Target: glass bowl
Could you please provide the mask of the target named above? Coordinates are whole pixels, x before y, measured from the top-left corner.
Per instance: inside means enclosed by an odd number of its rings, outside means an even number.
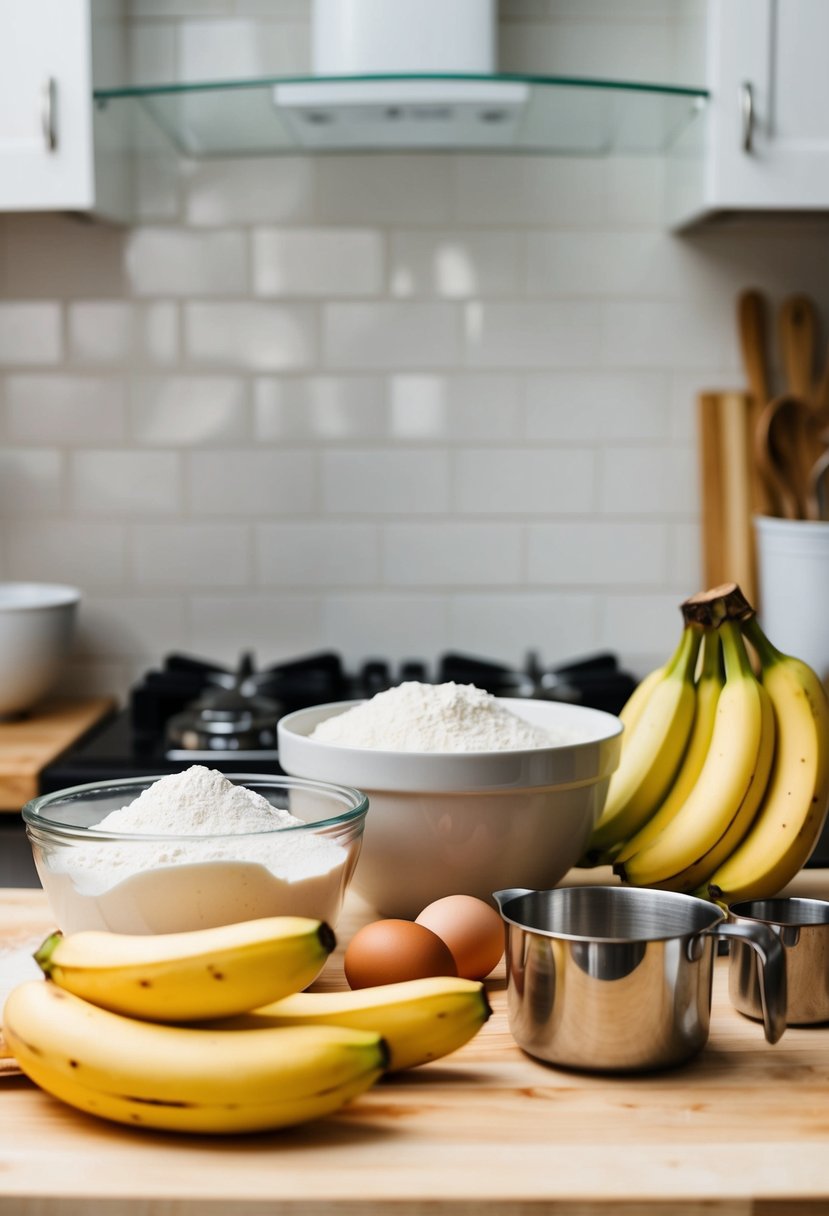
[[[274,915],[310,916],[335,926],[361,850],[368,800],[360,791],[330,782],[254,774],[224,774],[231,783],[246,787],[304,822],[301,826],[280,826],[268,831],[181,836],[99,830],[97,826],[108,813],[130,803],[161,778],[143,777],[80,785],[37,797],[21,810],[38,874],[58,927],[66,933],[87,929],[143,934],[185,931]]]

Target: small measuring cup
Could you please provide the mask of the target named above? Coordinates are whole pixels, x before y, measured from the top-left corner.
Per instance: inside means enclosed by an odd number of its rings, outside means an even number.
[[[737,925],[765,925],[777,934],[783,947],[787,975],[786,1024],[794,1026],[812,1025],[829,1022],[829,900],[778,897],[737,903],[730,906],[729,912]],[[732,944],[729,965],[729,996],[735,1008],[748,1017],[761,1018],[763,1014],[755,956],[739,941]]]
[[[591,1071],[642,1071],[672,1066],[688,1060],[705,1045],[709,1032],[714,955],[717,937],[740,938],[756,952],[759,963],[759,992],[766,1039],[774,1044],[785,1030],[786,978],[783,950],[778,936],[766,925],[731,921],[720,907],[692,896],[643,888],[587,886],[538,891],[516,888],[493,892],[505,926],[509,1026],[518,1045],[530,1054],[550,1064]]]

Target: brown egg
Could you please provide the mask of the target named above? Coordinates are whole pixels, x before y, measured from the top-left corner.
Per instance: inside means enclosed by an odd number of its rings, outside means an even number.
[[[499,913],[484,901],[468,895],[459,894],[443,897],[428,905],[418,916],[415,923],[430,929],[446,943],[454,958],[459,976],[467,979],[480,980],[490,973],[500,959],[504,948],[504,927]]]
[[[373,922],[360,929],[351,940],[346,950],[344,960],[345,977],[351,989],[356,989],[432,976],[457,976],[457,970],[454,959],[448,946],[428,928],[403,919],[386,919]]]

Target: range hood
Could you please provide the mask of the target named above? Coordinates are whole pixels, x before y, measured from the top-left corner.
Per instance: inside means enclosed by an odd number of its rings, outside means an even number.
[[[485,146],[491,142],[493,128],[498,126],[498,139],[513,141],[529,99],[529,87],[525,82],[493,79],[496,66],[496,0],[323,0],[313,0],[311,35],[313,73],[317,79],[276,85],[273,96],[300,145],[310,148],[456,147]]]
[[[707,101],[706,90],[630,81],[498,73],[496,0],[312,0],[312,73],[306,77],[208,81],[96,91],[96,140],[141,152],[153,149],[155,132],[161,131],[178,154],[190,157],[291,153],[437,151],[589,155],[662,153],[673,147],[690,126]]]

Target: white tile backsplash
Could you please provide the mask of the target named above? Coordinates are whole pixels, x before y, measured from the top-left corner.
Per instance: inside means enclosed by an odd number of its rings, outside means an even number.
[[[321,474],[323,509],[332,516],[362,514],[373,516],[402,515],[429,515],[445,513],[450,507],[451,482],[449,454],[441,450],[408,450],[404,447],[374,450],[328,451],[323,453]]]
[[[476,367],[509,368],[537,368],[580,365],[589,368],[601,350],[601,313],[598,305],[578,301],[566,302],[514,302],[488,301],[467,304],[464,318],[466,357],[469,364]]]
[[[141,517],[174,514],[180,510],[182,504],[181,471],[178,457],[168,452],[143,452],[111,449],[73,452],[70,457],[70,499],[72,508],[80,515],[119,515]]]
[[[333,583],[345,587],[358,587],[377,583],[380,578],[380,547],[379,528],[374,525],[340,523],[334,524],[315,522],[278,523],[258,524],[256,532],[257,581],[266,586],[276,586],[280,588],[327,587]]]
[[[453,483],[455,509],[462,514],[479,514],[513,516],[589,514],[594,508],[596,491],[596,462],[594,453],[587,448],[462,449],[456,456]]]
[[[212,452],[192,452],[187,458],[188,505],[192,513],[199,516],[228,517],[263,517],[312,513],[317,508],[318,498],[317,485],[318,477],[316,456],[309,450],[265,450],[236,449]]]
[[[326,303],[323,318],[323,362],[331,368],[379,368],[388,369],[456,366],[460,361],[460,315],[454,306],[440,303],[350,303]]]
[[[247,245],[243,235],[237,232],[214,232],[206,233],[175,229],[140,228],[133,231],[127,242],[125,254],[126,267],[133,291],[139,296],[183,296],[216,295],[230,296],[245,294],[248,284]]]
[[[625,371],[600,372],[590,371],[576,372],[563,371],[531,374],[526,381],[527,437],[548,442],[585,442],[597,445],[604,445],[622,440],[667,440],[672,437],[671,380],[665,373]]]
[[[434,298],[459,299],[511,295],[518,289],[522,262],[521,243],[516,233],[491,232],[421,232],[403,231],[392,235],[390,258],[390,289],[393,296],[400,298]]]
[[[16,302],[0,302],[0,366],[57,364],[63,356],[63,339],[60,308],[56,303]]]
[[[327,298],[342,296],[378,296],[383,288],[384,268],[383,240],[379,233],[354,230],[320,229],[271,230],[261,229],[253,233],[252,258],[253,291],[258,296],[303,296]]]
[[[15,580],[50,581],[66,582],[87,589],[121,587],[127,580],[127,526],[121,523],[46,518],[35,520],[25,519],[16,522],[7,539],[7,576]]]
[[[518,525],[501,524],[445,523],[430,524],[389,524],[383,528],[383,581],[392,586],[466,587],[470,585],[497,586],[519,582],[524,578],[522,531]]]
[[[318,648],[326,632],[323,599],[304,595],[258,593],[249,589],[234,595],[200,594],[192,596],[189,611],[189,644],[196,653],[215,657],[216,661],[235,666],[244,651],[252,651],[258,665],[263,667],[279,660],[292,658]]]
[[[247,403],[248,383],[240,377],[216,375],[212,376],[187,375],[147,376],[136,375],[131,380],[130,423],[130,437],[140,445],[185,448],[218,445],[243,440],[251,436]]]
[[[68,311],[69,358],[74,362],[97,364],[130,365],[136,352],[136,317],[135,306],[123,301],[83,301],[69,304]]]
[[[282,156],[273,158],[209,159],[202,162],[187,162],[182,169],[186,222],[195,226],[216,226],[242,224],[267,224],[289,222],[307,222],[314,203],[315,166],[311,158]]]
[[[317,348],[318,319],[314,308],[306,304],[271,304],[240,301],[223,303],[192,303],[184,305],[184,338],[185,358],[197,363],[255,371],[286,370],[313,366]]]
[[[142,588],[214,588],[243,586],[251,581],[251,540],[245,525],[210,523],[175,523],[143,524],[132,529],[132,558],[135,583]]]
[[[65,505],[65,461],[62,453],[54,449],[16,448],[6,446],[0,453],[0,518],[9,517],[12,521],[8,532],[13,533],[19,518],[26,519],[32,515],[59,514]]]
[[[463,443],[472,441],[500,443],[516,438],[522,427],[521,385],[519,376],[475,373],[443,375],[415,374],[392,375],[389,382],[390,434],[401,440],[446,440]]]
[[[7,431],[10,439],[19,444],[72,447],[87,446],[95,447],[123,441],[126,433],[125,418],[126,383],[122,377],[71,375],[11,375],[6,380]]]
[[[48,214],[0,215],[0,567],[3,578],[59,579],[82,587],[78,642],[68,678],[75,690],[121,692],[168,649],[185,650],[231,664],[250,646],[262,664],[331,645],[353,666],[370,657],[434,659],[450,647],[520,664],[534,648],[548,664],[609,647],[642,674],[676,644],[679,602],[701,584],[696,398],[701,389],[743,386],[734,306],[740,289],[758,285],[773,303],[805,290],[829,316],[824,250],[828,226],[814,218],[715,227],[672,237],[661,224],[667,165],[663,157],[390,154],[231,156],[172,164],[147,158],[138,176],[138,223],[128,228]],[[644,75],[691,84],[695,68],[685,52],[689,5],[666,0],[503,0],[499,10],[502,69]],[[309,0],[128,0],[132,79],[305,72],[309,62]]]
[[[385,437],[388,433],[385,385],[381,377],[352,376],[274,377],[257,377],[254,384],[254,422],[256,438],[271,442],[285,439],[300,442],[350,442]]]
[[[90,301],[71,302],[67,309],[67,322],[69,358],[72,363],[97,367],[129,367],[146,363],[150,365],[166,365],[176,362],[178,357],[178,305],[169,301],[141,304],[122,301]]]
[[[565,523],[532,524],[527,528],[527,574],[529,583],[576,587],[621,587],[663,583],[670,577],[668,527],[662,523],[620,523],[613,521],[579,521]]]
[[[452,219],[454,167],[453,158],[419,153],[400,155],[393,153],[375,156],[351,156],[325,155],[314,162],[317,219],[322,223],[446,225]]]

